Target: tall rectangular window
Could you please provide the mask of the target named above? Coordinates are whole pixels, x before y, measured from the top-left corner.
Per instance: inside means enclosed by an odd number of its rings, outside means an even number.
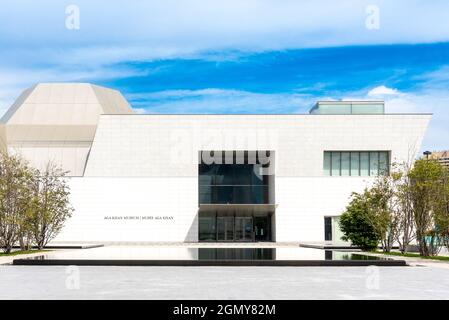
[[[368,176],[369,174],[369,153],[367,152],[361,152],[360,155],[360,175],[363,176]]]
[[[341,162],[340,164],[341,159],[340,152],[332,152],[331,157],[332,155],[331,170],[331,175],[334,176],[340,176],[340,174]]]
[[[341,176],[349,176],[350,174],[350,153],[348,152],[342,152],[341,155]]]
[[[388,152],[380,152],[379,155],[379,175],[388,175],[389,173],[389,156]]]
[[[377,152],[370,152],[370,176],[377,176],[379,173],[379,169],[378,171],[379,165],[379,153]]]
[[[214,212],[206,212],[199,215],[199,240],[202,241],[213,241],[217,240],[216,237],[216,216]]]
[[[360,153],[358,152],[351,152],[351,158],[350,162],[351,170],[351,176],[359,176],[360,174],[360,170],[359,172],[360,166],[360,162],[359,164],[360,158]]]
[[[325,241],[332,241],[332,218],[330,217],[324,217],[324,223],[325,237]]]
[[[331,174],[331,153],[329,152],[324,152],[323,167],[323,174],[326,176],[330,176]]]

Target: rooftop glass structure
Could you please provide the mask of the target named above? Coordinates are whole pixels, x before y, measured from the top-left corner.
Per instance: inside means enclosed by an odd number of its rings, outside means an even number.
[[[325,114],[336,115],[341,114],[345,115],[352,114],[385,114],[384,101],[318,101],[315,105],[309,112],[311,114],[319,114],[323,115]]]

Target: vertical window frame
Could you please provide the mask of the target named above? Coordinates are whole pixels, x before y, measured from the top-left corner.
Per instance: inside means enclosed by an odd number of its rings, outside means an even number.
[[[387,150],[363,150],[359,151],[337,150],[323,150],[323,172],[325,176],[342,176],[342,157],[343,153],[349,153],[349,174],[343,176],[355,176],[364,177],[386,175],[390,175],[391,159],[391,151]],[[326,155],[328,155],[329,168],[324,171],[324,167]],[[381,167],[381,158],[384,157],[385,164],[385,168]],[[357,163],[358,167],[354,173],[353,170]],[[357,155],[357,160],[353,159],[353,155]],[[339,158],[337,162],[334,160],[337,155]],[[362,154],[366,159],[362,162]],[[362,163],[364,163],[364,168],[362,168]],[[374,167],[377,170],[373,171]],[[376,160],[376,162],[371,162]]]

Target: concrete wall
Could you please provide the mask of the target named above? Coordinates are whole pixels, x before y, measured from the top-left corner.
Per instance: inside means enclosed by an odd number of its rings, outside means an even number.
[[[343,115],[339,116],[317,115],[135,115],[101,115],[85,171],[85,177],[71,179],[72,201],[76,211],[57,240],[78,241],[198,241],[198,150],[275,150],[275,188],[276,192],[275,241],[324,241],[324,216],[337,216],[342,213],[348,202],[351,192],[360,191],[373,180],[368,177],[329,177],[323,175],[323,150],[389,150],[394,161],[404,161],[414,158],[420,147],[422,138],[430,119],[430,115]],[[133,220],[125,217],[140,217]]]
[[[365,177],[297,177],[289,178],[281,177],[276,179],[276,201],[278,205],[276,209],[276,241],[280,242],[301,241],[324,241],[324,216],[339,216],[344,210],[349,201],[351,193],[361,191],[372,182],[373,178]]]
[[[90,177],[88,178],[70,178],[71,200],[75,208],[75,213],[56,240],[61,241],[151,241],[196,242],[198,238],[198,223],[197,219],[198,203],[198,179],[189,177],[173,178],[120,178]],[[370,179],[350,177],[342,178],[336,177],[282,178],[276,180],[276,192],[277,206],[275,220],[275,239],[279,242],[302,241],[324,241],[324,217],[342,214],[352,191],[361,191],[369,183]]]
[[[405,115],[396,114],[392,115],[101,115],[84,176],[131,177],[197,176],[198,150],[274,150],[276,155],[276,177],[300,177],[323,176],[323,150],[382,150],[391,151],[392,159],[401,161],[414,158],[421,145],[431,115]]]
[[[198,241],[198,224],[197,220],[198,200],[198,179],[182,177],[180,178],[71,178],[69,182],[71,190],[71,202],[74,207],[75,211],[56,240],[61,241],[171,241],[175,242]]]

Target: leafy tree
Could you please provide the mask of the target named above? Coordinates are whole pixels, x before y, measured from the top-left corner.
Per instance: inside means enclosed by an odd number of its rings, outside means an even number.
[[[368,192],[366,189],[363,194],[353,193],[352,195],[352,199],[347,207],[345,212],[340,216],[340,228],[343,234],[342,240],[347,241],[351,241],[352,245],[358,246],[365,250],[371,251],[377,248],[380,238],[373,224],[373,217],[370,217],[370,213],[368,196]]]
[[[378,176],[371,187],[366,189],[360,194],[354,193],[351,201],[342,217],[341,227],[346,239],[362,247],[369,248],[374,248],[376,240],[381,242],[384,251],[389,251],[395,241],[399,244],[400,252],[405,252],[412,240],[416,239],[422,256],[437,255],[442,245],[449,247],[449,172],[436,161],[424,159],[416,160],[413,166],[405,164],[399,165],[393,164],[391,174],[387,176]]]
[[[397,220],[395,218],[393,207],[394,209],[394,190],[393,186],[394,180],[392,180],[390,176],[379,176],[371,188],[366,190],[363,195],[365,199],[367,207],[366,212],[367,217],[373,226],[378,238],[379,238],[382,245],[383,251],[388,252],[391,250],[397,231]]]
[[[448,201],[444,194],[445,169],[436,161],[432,160],[421,159],[416,161],[413,168],[409,174],[411,182],[409,191],[413,206],[414,220],[416,232],[416,238],[419,246],[420,254],[423,256],[437,255],[440,244],[439,241],[441,231],[436,223],[438,219],[437,216],[441,215],[444,207],[444,201]]]
[[[399,245],[399,249],[402,253],[406,252],[409,245],[416,237],[414,225],[414,215],[412,198],[410,192],[411,185],[410,172],[413,166],[409,163],[405,163],[401,164],[392,164],[393,171],[390,176],[393,196],[392,202],[393,218],[393,224],[396,229],[395,234],[395,240]]]
[[[26,216],[29,212],[29,207],[32,196],[30,190],[30,186],[33,180],[33,171],[28,167],[26,162],[17,155],[9,155],[2,152],[0,155],[0,247],[7,253],[11,252],[12,248],[19,239],[22,240],[26,237],[25,233],[27,220]]]
[[[374,249],[380,241],[384,251],[389,252],[393,244],[397,230],[397,221],[394,214],[393,188],[392,186],[393,180],[387,176],[383,176],[378,178],[370,188],[366,188],[363,193],[353,193],[351,202],[342,217],[349,218],[345,221],[346,225],[341,228],[346,237],[354,244],[362,239],[362,243],[358,244],[359,246]],[[368,245],[362,244],[368,239]],[[362,225],[357,226],[358,222]]]
[[[445,245],[449,250],[449,170],[446,168],[441,166],[442,170],[441,178],[439,181],[434,197],[432,212],[434,221],[434,230],[436,233],[437,238],[436,243],[437,246]]]
[[[13,246],[19,243],[22,250],[30,249],[32,242],[41,249],[60,232],[65,222],[71,215],[73,210],[69,202],[69,189],[64,177],[66,173],[50,162],[42,172],[32,168],[18,155],[9,155],[5,153],[0,153],[0,247],[7,253],[11,252]]]
[[[27,188],[23,191],[29,193],[26,197],[28,200],[27,204],[23,206],[22,212],[19,216],[18,227],[18,239],[21,250],[30,250],[33,242],[33,237],[30,223],[33,215],[33,207],[32,205],[34,197],[33,195],[32,188],[34,176],[31,176]]]
[[[29,221],[31,231],[38,249],[41,249],[60,232],[66,220],[71,217],[73,209],[70,204],[69,199],[69,188],[64,178],[66,173],[59,168],[53,163],[49,162],[44,170],[36,177],[33,188],[34,196],[32,202],[32,213]]]

